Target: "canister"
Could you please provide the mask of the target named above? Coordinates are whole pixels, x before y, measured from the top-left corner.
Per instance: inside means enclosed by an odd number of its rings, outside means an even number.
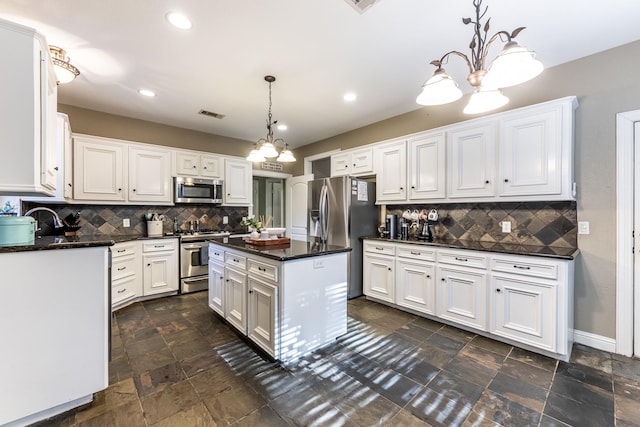
[[[0,218],[0,245],[4,246],[23,245],[33,244],[35,239],[35,219],[29,216],[18,216],[2,215]]]

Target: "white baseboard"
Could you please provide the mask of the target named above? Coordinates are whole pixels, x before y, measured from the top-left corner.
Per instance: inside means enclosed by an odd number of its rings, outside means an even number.
[[[574,330],[574,342],[580,344],[594,348],[600,350],[609,352],[614,353],[616,352],[616,340],[611,338],[582,331]]]

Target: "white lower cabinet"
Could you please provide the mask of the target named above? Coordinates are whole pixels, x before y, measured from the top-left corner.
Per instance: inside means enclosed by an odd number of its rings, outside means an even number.
[[[111,304],[112,310],[120,308],[132,302],[138,297],[142,295],[141,264],[141,256],[139,242],[123,242],[115,244],[111,249],[112,257],[111,280]]]
[[[278,317],[278,288],[277,286],[255,278],[250,275],[248,279],[248,330],[247,334],[250,338],[271,355],[275,357],[276,349],[276,336]]]
[[[224,315],[226,320],[233,326],[245,335],[247,330],[246,310],[247,296],[247,273],[226,267],[225,270],[225,290]]]
[[[568,259],[523,255],[509,255],[481,251],[450,249],[421,244],[402,243],[374,240],[364,240],[364,293],[369,298],[440,319],[448,323],[477,331],[484,335],[567,361],[573,340],[573,300],[574,260]],[[395,269],[395,275],[389,275],[389,268]]]
[[[179,282],[178,277],[177,239],[158,239],[156,240],[147,240],[143,242],[143,290],[145,296],[169,292],[178,291]]]
[[[220,263],[209,260],[208,275],[208,299],[209,307],[222,316],[224,316],[225,287],[224,266]]]

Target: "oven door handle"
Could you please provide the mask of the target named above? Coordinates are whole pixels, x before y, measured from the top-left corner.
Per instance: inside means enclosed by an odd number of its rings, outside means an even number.
[[[199,250],[204,246],[201,244],[187,244],[183,243],[181,246],[182,249],[193,250]],[[208,242],[206,246],[208,247]]]
[[[207,276],[197,276],[199,277],[188,279],[182,279],[182,282],[187,284],[192,283],[202,282],[203,281],[208,280]]]

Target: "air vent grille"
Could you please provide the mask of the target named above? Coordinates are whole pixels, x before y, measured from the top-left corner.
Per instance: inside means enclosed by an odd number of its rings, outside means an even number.
[[[218,119],[222,119],[226,116],[224,115],[202,109],[197,113],[208,117],[212,117]]]
[[[377,2],[380,0],[344,0],[349,4],[357,11],[362,14],[363,13]]]

